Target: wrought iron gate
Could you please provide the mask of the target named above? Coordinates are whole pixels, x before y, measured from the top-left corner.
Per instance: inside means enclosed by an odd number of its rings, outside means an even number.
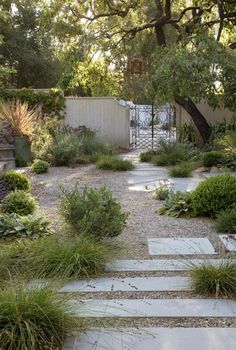
[[[169,104],[163,107],[156,107],[152,104],[153,105],[135,105],[131,107],[131,142],[132,148],[143,149],[152,149],[157,147],[161,139],[166,139],[171,140],[175,135],[175,128],[173,128],[175,116],[174,110],[173,106],[169,105]]]

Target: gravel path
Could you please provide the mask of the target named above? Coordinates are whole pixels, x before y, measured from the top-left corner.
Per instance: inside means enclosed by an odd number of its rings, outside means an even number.
[[[57,211],[58,196],[61,185],[69,189],[76,183],[82,188],[86,186],[93,187],[107,186],[118,199],[125,211],[129,211],[130,215],[126,226],[122,234],[116,239],[124,248],[120,254],[120,258],[129,259],[156,259],[148,254],[147,238],[170,237],[207,237],[213,245],[217,252],[216,258],[225,255],[225,249],[217,234],[212,227],[213,221],[206,218],[194,218],[190,219],[178,218],[174,218],[167,216],[161,216],[156,212],[162,203],[154,198],[152,192],[133,191],[129,189],[128,179],[131,173],[126,173],[97,170],[94,165],[87,165],[74,168],[61,167],[51,168],[48,174],[40,175],[32,175],[32,189],[33,195],[37,197],[39,204],[38,210],[40,214],[44,215],[55,223],[55,233],[60,234],[60,228],[64,224]],[[236,318],[223,318],[219,319],[203,317],[205,318],[156,318],[108,319],[90,320],[89,324],[91,328],[100,326],[105,327],[111,326],[116,328],[128,326],[137,327],[148,327],[152,326],[171,327],[236,327]],[[190,292],[138,292],[86,293],[71,293],[72,299],[100,299],[129,298],[133,299],[150,298],[166,299],[171,298],[202,298]],[[106,272],[106,277],[117,276],[123,277],[128,276],[169,276],[180,275],[185,276],[188,272]],[[129,153],[128,156],[137,163],[137,157]],[[194,256],[194,258],[201,258],[201,256]],[[171,258],[178,259],[178,256]],[[164,259],[169,258],[165,256]]]
[[[127,180],[129,174],[125,173],[97,170],[94,165],[89,165],[72,168],[63,167],[51,168],[48,174],[40,175],[32,175],[33,189],[33,194],[37,197],[39,204],[39,212],[56,223],[57,231],[58,229],[58,224],[62,225],[62,220],[57,211],[57,204],[59,191],[61,186],[70,188],[77,183],[82,187],[87,186],[97,187],[106,185],[119,200],[124,210],[129,211],[130,215],[126,227],[123,232],[117,239],[127,249],[123,251],[122,257],[131,259],[134,258],[140,259],[145,258],[149,258],[147,246],[147,238],[170,237],[208,237],[218,253],[224,253],[224,247],[213,228],[212,227],[212,220],[205,218],[194,218],[190,219],[180,218],[176,219],[168,216],[162,216],[157,213],[158,208],[163,204],[155,199],[152,192],[143,192],[129,190],[129,186]]]

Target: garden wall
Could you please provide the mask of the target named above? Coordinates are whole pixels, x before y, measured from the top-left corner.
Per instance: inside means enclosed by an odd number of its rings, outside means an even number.
[[[217,122],[221,122],[225,120],[226,122],[230,122],[232,117],[233,117],[233,113],[230,110],[226,109],[219,109],[213,110],[207,103],[203,102],[199,103],[201,104],[197,104],[198,108],[205,117],[207,120],[209,124],[213,125]],[[183,124],[188,123],[192,120],[190,116],[181,106],[177,105],[176,106],[176,123],[177,129],[183,125]],[[198,133],[197,137],[200,141],[200,136]]]
[[[65,101],[66,110],[65,108],[66,115],[64,121],[65,125],[68,125],[74,128],[84,125],[89,128],[97,132],[98,135],[106,141],[117,146],[128,149],[130,148],[130,114],[129,107],[121,105],[118,101],[111,97],[67,97]]]

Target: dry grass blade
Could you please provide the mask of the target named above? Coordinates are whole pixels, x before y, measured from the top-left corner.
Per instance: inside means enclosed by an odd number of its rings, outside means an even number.
[[[17,101],[7,102],[0,101],[0,119],[5,120],[9,123],[15,136],[31,136],[36,123],[39,117],[39,114],[36,108],[30,109],[27,103],[21,103],[18,99]]]

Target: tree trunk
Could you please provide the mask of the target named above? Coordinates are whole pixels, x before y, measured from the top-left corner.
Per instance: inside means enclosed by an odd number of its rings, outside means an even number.
[[[175,98],[175,102],[185,109],[191,117],[194,123],[202,138],[204,145],[208,141],[210,134],[210,127],[205,118],[196,106],[192,100],[188,98],[184,98],[181,96],[176,96]]]

